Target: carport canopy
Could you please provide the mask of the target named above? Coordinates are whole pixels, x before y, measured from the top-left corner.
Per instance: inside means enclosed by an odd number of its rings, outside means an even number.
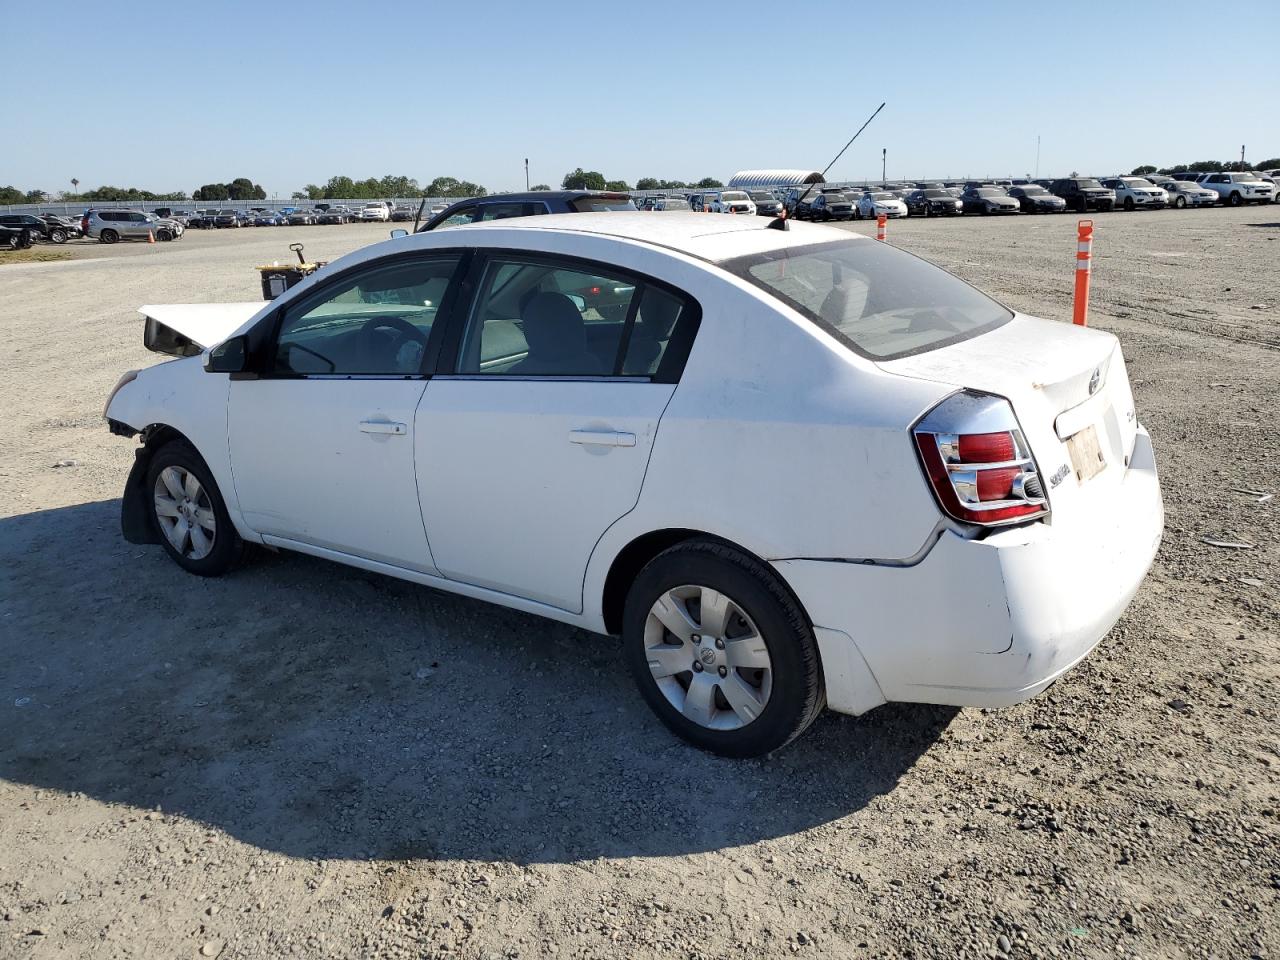
[[[728,184],[729,188],[765,188],[783,186],[793,186],[825,183],[823,173],[801,169],[767,169],[765,170],[743,170],[733,175]]]

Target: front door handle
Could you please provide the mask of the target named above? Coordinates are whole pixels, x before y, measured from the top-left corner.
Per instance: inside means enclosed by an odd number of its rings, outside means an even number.
[[[634,447],[636,443],[636,436],[632,433],[603,430],[591,430],[579,429],[569,431],[569,439],[571,443],[586,445],[608,446],[615,447]]]
[[[376,434],[402,436],[407,434],[407,425],[400,422],[365,420],[360,423],[359,427],[361,432]]]

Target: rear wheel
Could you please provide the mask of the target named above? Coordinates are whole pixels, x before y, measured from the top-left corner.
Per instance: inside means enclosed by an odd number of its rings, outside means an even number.
[[[1239,192],[1233,190],[1228,199],[1229,206],[1237,207],[1243,204],[1243,198]]]
[[[243,556],[245,546],[232,524],[224,502],[207,466],[194,448],[182,441],[174,441],[165,445],[153,455],[148,471],[145,490],[151,499],[151,517],[162,544],[172,559],[188,572],[202,576],[218,576],[233,568]]]
[[[11,250],[18,249],[21,244],[22,235],[18,232],[13,232],[6,235],[4,241],[6,246]]]
[[[100,233],[99,239],[101,243],[114,244],[119,240],[119,234],[113,229],[103,229]]]
[[[65,230],[55,228],[49,232],[49,240],[56,244],[63,244],[67,239],[67,234]]]
[[[1175,207],[1181,209],[1186,207],[1186,197],[1178,196],[1174,202]]]
[[[642,569],[627,595],[623,624],[623,642],[628,665],[648,705],[673,732],[702,749],[732,757],[760,756],[783,746],[805,731],[825,705],[816,640],[801,608],[772,571],[759,561],[726,544],[696,539],[666,550]]]

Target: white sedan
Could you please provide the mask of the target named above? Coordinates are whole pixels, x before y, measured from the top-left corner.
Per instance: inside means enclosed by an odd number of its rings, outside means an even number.
[[[617,635],[645,700],[672,730],[705,749],[736,757],[766,754],[800,734],[824,707],[857,715],[889,700],[997,707],[1032,698],[1088,654],[1122,613],[1145,575],[1162,535],[1163,510],[1150,437],[1138,422],[1120,347],[1114,335],[1018,315],[946,272],[887,245],[833,228],[749,218],[607,213],[509,220],[393,239],[346,255],[268,303],[144,307],[147,346],[181,358],[124,375],[106,404],[111,431],[143,440],[123,494],[122,527],[129,541],[158,543],[188,572],[221,575],[254,543],[301,552],[552,618],[601,634]]]
[[[908,209],[904,201],[893,193],[882,191],[867,191],[862,194],[857,203],[857,212],[860,218],[876,218],[881,215],[893,218],[908,216]]]

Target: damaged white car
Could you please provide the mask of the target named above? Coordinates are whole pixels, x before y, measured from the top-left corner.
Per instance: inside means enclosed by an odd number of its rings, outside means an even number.
[[[158,543],[187,571],[210,576],[229,570],[250,543],[295,550],[619,636],[642,695],[670,729],[701,747],[732,756],[762,755],[797,737],[824,707],[857,715],[889,700],[1000,707],[1033,697],[1087,655],[1119,617],[1141,583],[1161,539],[1163,512],[1151,440],[1138,421],[1119,344],[1113,335],[1017,315],[946,272],[884,244],[831,228],[757,219],[615,214],[509,220],[393,239],[337,260],[269,303],[144,307],[147,346],[181,358],[124,376],[105,410],[113,432],[143,439],[123,497],[123,530],[129,541]]]

